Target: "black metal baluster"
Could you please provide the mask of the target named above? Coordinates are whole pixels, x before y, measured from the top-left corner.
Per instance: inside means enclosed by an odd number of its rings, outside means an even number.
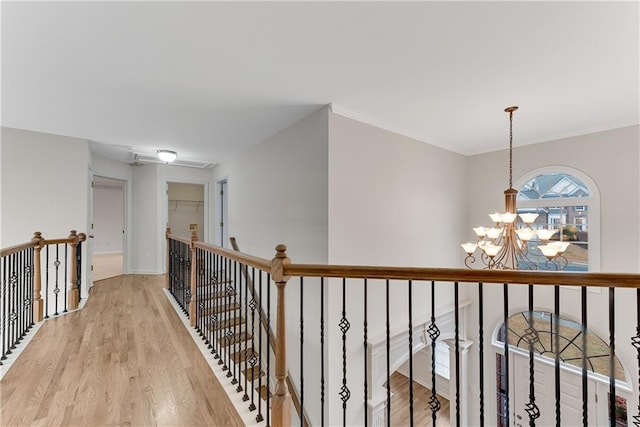
[[[76,285],[78,292],[78,301],[82,301],[82,292],[81,288],[82,282],[82,243],[83,242],[79,241],[77,246],[76,255]]]
[[[16,255],[18,259],[18,266],[17,275],[19,272],[18,279],[18,284],[17,315],[17,337],[16,344],[21,341],[25,333],[24,320],[23,311],[24,313],[24,303],[25,287],[23,271],[24,271],[24,251],[19,251]]]
[[[508,283],[503,283],[503,298],[504,334],[504,346],[505,380],[507,385],[505,388],[505,408],[504,414],[506,423],[505,424],[506,426],[510,426],[510,418],[509,389],[510,385],[509,364],[509,355],[508,332],[509,307],[508,288]]]
[[[64,313],[68,312],[67,302],[68,300],[67,294],[66,290],[68,282],[68,265],[69,267],[68,258],[68,244],[64,244],[64,282],[63,291],[64,309]]]
[[[28,268],[28,272],[29,288],[27,297],[28,299],[28,303],[26,308],[28,317],[28,321],[29,329],[34,326],[33,308],[34,288],[34,249],[30,247],[29,252],[28,262],[29,262]]]
[[[561,400],[560,377],[560,344],[559,340],[560,336],[559,328],[560,320],[560,297],[559,286],[555,285],[554,288],[554,315],[551,319],[553,323],[553,333],[554,337],[552,346],[554,347],[554,365],[555,403],[556,423],[556,427],[561,427]]]
[[[17,315],[16,311],[17,311],[16,305],[17,299],[17,277],[16,272],[18,268],[17,265],[17,258],[14,253],[11,257],[10,291],[11,299],[11,310],[9,320],[9,334],[10,338],[9,345],[9,350],[6,354],[11,354],[13,349],[15,349],[15,345],[17,333],[17,324],[16,326]]]
[[[528,292],[529,326],[526,331],[525,339],[528,344],[529,358],[529,401],[525,406],[525,410],[529,417],[529,423],[531,427],[535,427],[535,420],[540,417],[540,412],[538,407],[535,402],[535,378],[534,355],[534,345],[539,339],[537,332],[534,326],[533,318],[534,300],[534,287],[530,284],[528,287]]]
[[[350,391],[347,386],[347,367],[346,344],[346,334],[350,327],[350,324],[346,317],[346,279],[342,278],[342,316],[339,324],[339,328],[342,334],[342,368],[343,373],[342,384],[339,395],[340,395],[343,405],[343,426],[346,426],[346,416],[347,402],[350,397]]]
[[[251,366],[251,370],[254,371],[257,362],[255,340],[255,316],[256,302],[255,295],[256,297],[255,280],[255,267],[252,267],[252,278],[251,282],[252,290],[252,297],[248,307],[251,309],[251,327],[252,353],[249,362]],[[251,380],[251,402],[249,406],[249,410],[252,411],[256,409],[256,406],[254,401],[255,389],[255,375],[252,375]],[[258,332],[260,333],[260,328],[258,328]],[[257,351],[261,351],[260,349]]]
[[[454,282],[454,315],[455,355],[455,373],[456,379],[455,383],[456,387],[456,426],[460,427],[461,420],[460,411],[460,368],[459,325],[459,286],[458,282]]]
[[[238,332],[238,323],[236,319],[236,310],[238,290],[238,279],[237,270],[238,262],[234,260],[233,267],[233,290],[232,307],[230,307],[230,311],[229,326],[233,325],[233,347],[229,347],[230,361],[233,365],[233,378],[231,384],[235,385],[239,382],[236,375],[239,370],[239,364],[236,362],[242,350],[242,344],[241,333]],[[240,392],[241,388],[236,387],[236,392]],[[234,350],[233,357],[232,356],[232,349]],[[238,345],[236,348],[236,342]]]
[[[636,317],[636,335],[631,338],[632,346],[636,348],[637,353],[638,371],[638,407],[637,405],[638,415],[632,417],[635,427],[640,427],[640,288],[636,290],[636,311],[637,309]]]
[[[366,277],[364,280],[364,304],[363,311],[364,315],[363,330],[364,339],[363,346],[363,350],[364,380],[364,426],[368,426],[368,407],[367,403],[368,399],[368,379],[367,381],[368,373],[368,347],[367,343],[368,339],[368,311],[367,313],[368,305],[368,285]]]
[[[1,301],[0,311],[1,309],[0,325],[2,332],[1,336],[2,338],[2,353],[0,357],[0,365],[2,365],[2,360],[6,360],[6,351],[8,347],[7,342],[8,333],[7,332],[7,325],[9,316],[8,311],[8,282],[7,284],[8,277],[7,266],[10,256],[2,257],[2,279],[0,293]]]
[[[189,309],[189,291],[190,291],[187,280],[189,276],[187,270],[188,257],[186,244],[182,243],[182,250],[183,256],[181,269],[182,273],[182,295],[183,309],[187,317],[190,317]]]
[[[24,250],[22,255],[23,259],[23,267],[22,271],[23,277],[23,286],[22,309],[22,315],[23,323],[22,336],[24,337],[30,329],[29,308],[31,307],[30,300],[30,295],[34,295],[31,292],[30,269],[29,258],[31,249]]]
[[[582,336],[582,401],[582,409],[583,427],[588,427],[588,385],[587,362],[587,289],[585,286],[581,286],[581,291]]]
[[[410,279],[408,282],[408,325],[409,337],[408,335],[409,343],[409,406],[410,426],[414,426],[414,418],[413,414],[414,410],[414,398],[413,375],[413,335],[412,312],[412,282]]]
[[[235,282],[233,278],[233,261],[228,260],[226,277],[225,278],[225,282],[229,282],[225,284],[226,300],[227,304],[225,308],[224,315],[225,319],[223,323],[226,331],[225,334],[226,338],[225,345],[225,358],[227,370],[226,376],[229,378],[233,377],[231,361],[231,344],[233,337],[233,332],[230,324],[231,316],[232,295],[231,288],[232,290],[231,282]]]
[[[208,254],[209,266],[208,274],[209,280],[209,291],[213,297],[208,302],[207,306],[208,306],[206,318],[209,326],[208,333],[210,341],[210,346],[211,352],[214,356],[214,359],[219,359],[218,352],[216,335],[217,327],[217,301],[219,297],[218,286],[217,270],[219,263],[219,256],[216,254]]]
[[[616,396],[615,373],[615,297],[615,287],[609,287],[609,322],[610,340],[609,344],[610,348],[609,361],[609,420],[611,427],[615,427],[616,423],[616,414],[615,409]]]
[[[262,355],[264,352],[262,337],[263,336],[262,327],[263,306],[264,302],[262,289],[263,289],[263,285],[262,281],[263,273],[264,272],[260,271],[259,276],[259,287],[258,292],[260,303],[258,306],[259,307],[259,311],[258,315],[259,319],[259,325],[258,329],[259,333],[259,359],[258,363],[259,369],[262,369],[263,364],[262,361]],[[256,416],[256,421],[259,422],[263,421],[264,419],[262,415],[262,406],[261,402],[258,406],[258,413]],[[261,374],[258,378],[258,387],[259,393],[260,399],[263,393],[262,388],[262,377]],[[267,353],[271,350],[267,347]]]
[[[387,427],[390,427],[391,423],[391,395],[390,372],[390,311],[389,302],[390,294],[389,283],[389,279],[386,279],[385,284],[385,301],[386,323],[385,333],[386,351],[386,387],[387,385],[386,394],[386,413],[387,411],[386,423]]]
[[[325,423],[325,388],[324,365],[324,277],[320,277],[321,291],[321,297],[320,320],[320,333],[321,355],[321,375],[320,382],[321,388],[320,392],[321,398],[321,427],[324,427]],[[365,305],[366,303],[366,296],[365,298]],[[639,357],[639,364],[640,362],[640,355]],[[366,375],[365,380],[366,382]],[[365,281],[366,284],[366,278]]]
[[[196,306],[195,315],[196,323],[195,328],[199,335],[206,345],[207,341],[204,332],[202,321],[202,310],[205,303],[205,300],[208,296],[202,280],[203,276],[203,263],[199,248],[196,248],[195,259],[193,261],[197,272],[195,285],[196,291]]]
[[[44,298],[45,314],[44,318],[46,319],[49,318],[49,313],[48,315],[49,309],[49,251],[50,245],[46,245],[46,257],[45,280],[45,291]]]
[[[253,337],[251,334],[251,349],[248,348],[249,342],[249,336],[248,323],[247,319],[249,314],[248,298],[249,290],[248,284],[250,280],[247,266],[242,265],[242,276],[244,279],[244,302],[245,332],[247,338],[245,341],[244,364],[244,389],[243,402],[249,401],[249,397],[247,393],[248,387],[248,380],[247,376],[248,368],[248,359],[250,355],[249,351],[254,352],[253,343]],[[253,379],[254,373],[252,368],[251,373]],[[240,314],[242,319],[243,309]],[[241,292],[243,287],[241,281]]]
[[[430,324],[427,330],[427,332],[431,340],[431,395],[429,399],[429,407],[432,413],[432,426],[436,425],[437,412],[441,409],[441,404],[436,393],[436,371],[435,367],[436,349],[436,341],[440,334],[439,329],[436,324],[435,313],[435,282],[431,281],[431,315]]]
[[[229,367],[227,363],[227,358],[228,354],[227,345],[230,338],[226,325],[227,319],[227,312],[226,307],[229,303],[229,296],[227,290],[228,283],[227,282],[227,274],[230,269],[230,260],[227,258],[224,259],[225,266],[224,275],[222,278],[222,284],[221,288],[223,292],[223,303],[220,308],[220,314],[221,323],[220,328],[223,333],[221,339],[221,358],[223,362],[222,370],[227,371],[226,376],[230,377]]]
[[[24,329],[23,328],[23,318],[22,314],[23,308],[23,304],[24,284],[22,280],[22,272],[24,264],[23,257],[23,251],[19,251],[16,255],[18,262],[18,269],[16,270],[16,274],[18,279],[17,286],[16,315],[16,346],[20,342],[23,336]]]
[[[271,285],[271,275],[269,272],[267,275],[267,342],[267,370],[266,383],[267,387],[266,408],[266,423],[268,427],[271,423],[270,414],[270,348],[271,342],[270,344],[271,329],[270,325],[271,317],[271,313],[270,309],[271,303],[270,293]]]
[[[300,277],[300,314],[299,312],[300,320],[300,425],[304,427],[304,312],[303,308],[304,304],[303,292],[304,288],[303,283],[303,277]]]
[[[211,278],[213,285],[213,290],[215,297],[211,303],[211,310],[209,318],[212,325],[212,331],[211,333],[213,342],[212,345],[213,346],[212,350],[214,354],[214,359],[218,359],[218,364],[221,364],[220,352],[219,325],[219,320],[220,316],[219,311],[220,297],[221,299],[220,288],[220,273],[222,260],[220,255],[214,253],[213,260],[213,270],[211,273]]]
[[[483,294],[483,283],[478,283],[479,315],[479,389],[479,416],[480,427],[484,426],[484,349],[483,310],[483,305],[484,301]]]
[[[60,289],[59,284],[60,271],[59,270],[60,265],[59,252],[59,244],[55,244],[56,252],[56,257],[54,262],[55,272],[55,286],[54,290],[55,298],[55,311],[54,316],[59,314],[58,310],[59,298]],[[66,267],[65,270],[66,272]]]

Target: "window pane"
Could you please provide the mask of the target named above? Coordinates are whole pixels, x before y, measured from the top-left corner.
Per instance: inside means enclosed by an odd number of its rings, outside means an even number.
[[[586,186],[582,181],[571,175],[562,173],[551,173],[540,175],[527,182],[520,190],[518,196],[518,200],[531,200],[561,198],[588,197],[590,195]]]

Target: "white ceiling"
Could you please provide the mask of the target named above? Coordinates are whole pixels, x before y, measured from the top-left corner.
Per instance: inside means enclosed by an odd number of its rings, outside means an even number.
[[[159,148],[173,149],[187,159],[220,162],[236,151],[259,142],[328,103],[336,112],[467,155],[490,151],[507,147],[508,119],[503,107],[514,104],[521,106],[514,118],[514,145],[520,145],[639,123],[639,2],[282,2],[186,2],[2,2],[2,125],[90,139],[95,150],[111,155],[130,150],[153,152]]]

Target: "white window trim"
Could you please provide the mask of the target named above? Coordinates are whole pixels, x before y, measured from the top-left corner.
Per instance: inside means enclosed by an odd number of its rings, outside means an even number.
[[[543,204],[547,206],[551,203],[555,206],[586,206],[589,213],[589,258],[588,260],[589,272],[601,272],[601,241],[600,232],[601,228],[600,207],[600,194],[599,189],[596,183],[590,176],[579,170],[563,165],[551,165],[532,170],[517,178],[514,183],[513,187],[518,190],[532,179],[540,175],[555,173],[563,173],[571,175],[582,181],[589,191],[591,196],[560,199],[555,199],[517,200],[517,204],[518,208],[528,208],[539,207]]]

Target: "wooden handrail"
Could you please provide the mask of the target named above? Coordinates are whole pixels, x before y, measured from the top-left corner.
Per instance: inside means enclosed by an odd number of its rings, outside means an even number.
[[[239,262],[248,266],[254,267],[260,270],[271,273],[272,268],[272,261],[262,258],[246,254],[241,252],[237,252],[202,242],[199,241],[195,243],[195,247],[212,252]]]
[[[496,283],[550,285],[629,288],[640,288],[640,274],[616,273],[555,272],[549,271],[479,270],[467,269],[443,268],[419,268],[415,267],[330,265],[310,264],[292,264],[284,266],[284,274],[290,276],[340,278],[355,278],[405,280],[444,281],[467,283]]]
[[[171,234],[170,235],[170,229],[168,229],[169,231],[166,235],[166,238],[174,240],[179,241],[186,244],[190,246],[191,244],[191,240],[190,238],[186,238],[179,236]]]
[[[31,248],[37,246],[39,241],[35,238],[27,242],[26,242],[5,248],[0,249],[0,257],[3,257],[11,255],[25,249]]]

